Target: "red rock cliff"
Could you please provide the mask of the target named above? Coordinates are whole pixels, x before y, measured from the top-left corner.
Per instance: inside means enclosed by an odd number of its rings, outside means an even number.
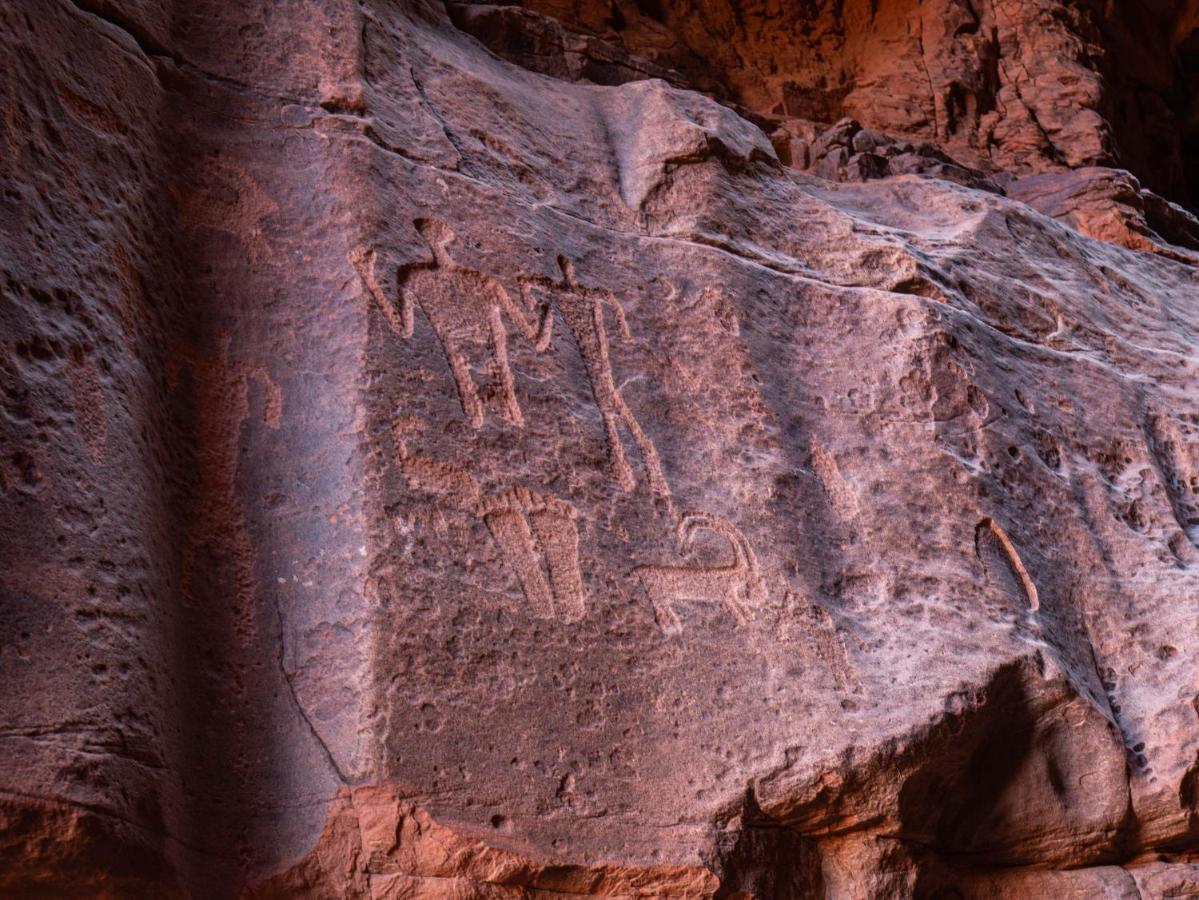
[[[669,0],[488,5],[426,1],[18,0],[0,7],[0,139],[3,397],[0,412],[0,893],[13,896],[360,897],[1182,897],[1199,891],[1199,284],[1199,10],[1193,0],[1132,5],[1044,0],[751,3]]]

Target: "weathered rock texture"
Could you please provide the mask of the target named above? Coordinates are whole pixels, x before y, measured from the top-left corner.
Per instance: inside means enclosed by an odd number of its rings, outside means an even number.
[[[526,0],[521,4],[677,71],[693,86],[764,114],[831,122],[848,114],[873,127],[935,140],[980,165],[1019,174],[1119,161],[1139,175],[1151,189],[1185,201],[1199,192],[1199,37],[1199,11],[1192,0],[1157,0],[1127,4],[1072,0],[814,0],[803,2],[701,0]],[[494,39],[511,30],[473,12],[463,18],[500,53],[509,50],[537,67],[536,43]]]
[[[1179,897],[1199,891],[1199,222],[1194,219],[1198,10],[1189,2],[1121,6],[1034,0],[987,3],[549,3],[506,9],[424,1],[20,0],[0,6],[0,243],[3,394],[0,410],[0,893],[19,896],[615,897]]]

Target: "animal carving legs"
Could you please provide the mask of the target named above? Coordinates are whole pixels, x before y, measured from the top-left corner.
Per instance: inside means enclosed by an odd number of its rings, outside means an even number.
[[[721,569],[695,569],[684,567],[639,567],[637,573],[649,595],[655,611],[655,617],[663,631],[669,633],[681,633],[681,624],[673,605],[680,600],[722,602],[740,625],[751,617],[751,611],[741,598],[744,576],[740,571],[725,572]]]
[[[641,581],[652,603],[659,626],[668,634],[681,632],[681,624],[674,606],[677,601],[722,602],[738,623],[745,623],[752,615],[751,603],[759,606],[765,599],[765,586],[752,550],[743,535],[730,523],[717,517],[703,514],[686,515],[680,526],[680,548],[685,554],[693,542],[696,531],[702,528],[720,534],[728,540],[734,552],[734,559],[730,565],[709,567],[665,566],[640,566],[634,570]]]

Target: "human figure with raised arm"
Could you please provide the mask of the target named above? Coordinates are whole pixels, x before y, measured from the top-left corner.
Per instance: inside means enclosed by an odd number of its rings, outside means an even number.
[[[519,279],[522,297],[528,306],[534,302],[533,293],[539,289],[547,295],[549,305],[561,314],[576,344],[588,375],[594,399],[603,419],[609,450],[609,459],[614,478],[626,490],[631,490],[636,482],[625,454],[619,427],[622,423],[640,450],[651,490],[670,504],[670,490],[663,474],[656,449],[624,401],[614,380],[609,352],[605,310],[611,310],[621,339],[632,340],[621,303],[609,289],[585,286],[578,281],[573,261],[560,254],[557,260],[562,273],[561,281],[541,276],[526,276]]]
[[[447,248],[457,236],[449,226],[433,218],[416,219],[414,224],[432,250],[433,260],[406,264],[398,269],[396,302],[390,301],[379,283],[375,270],[376,257],[373,250],[360,250],[351,254],[352,261],[393,329],[405,339],[412,335],[414,323],[414,304],[418,304],[437,334],[447,357],[465,415],[476,429],[484,423],[484,404],[471,370],[472,359],[490,356],[492,372],[498,381],[504,419],[521,426],[523,419],[508,358],[505,316],[542,352],[550,343],[552,321],[547,306],[538,311],[521,309],[495,277],[455,262]]]

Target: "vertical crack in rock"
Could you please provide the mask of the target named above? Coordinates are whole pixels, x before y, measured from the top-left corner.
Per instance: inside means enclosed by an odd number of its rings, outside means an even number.
[[[340,784],[348,784],[349,780],[337,762],[330,748],[313,723],[296,693],[292,674],[287,671],[285,661],[285,624],[282,610],[276,608],[279,623],[278,656],[279,669],[287,689],[291,703],[296,713],[303,721],[307,730],[318,745]]]

